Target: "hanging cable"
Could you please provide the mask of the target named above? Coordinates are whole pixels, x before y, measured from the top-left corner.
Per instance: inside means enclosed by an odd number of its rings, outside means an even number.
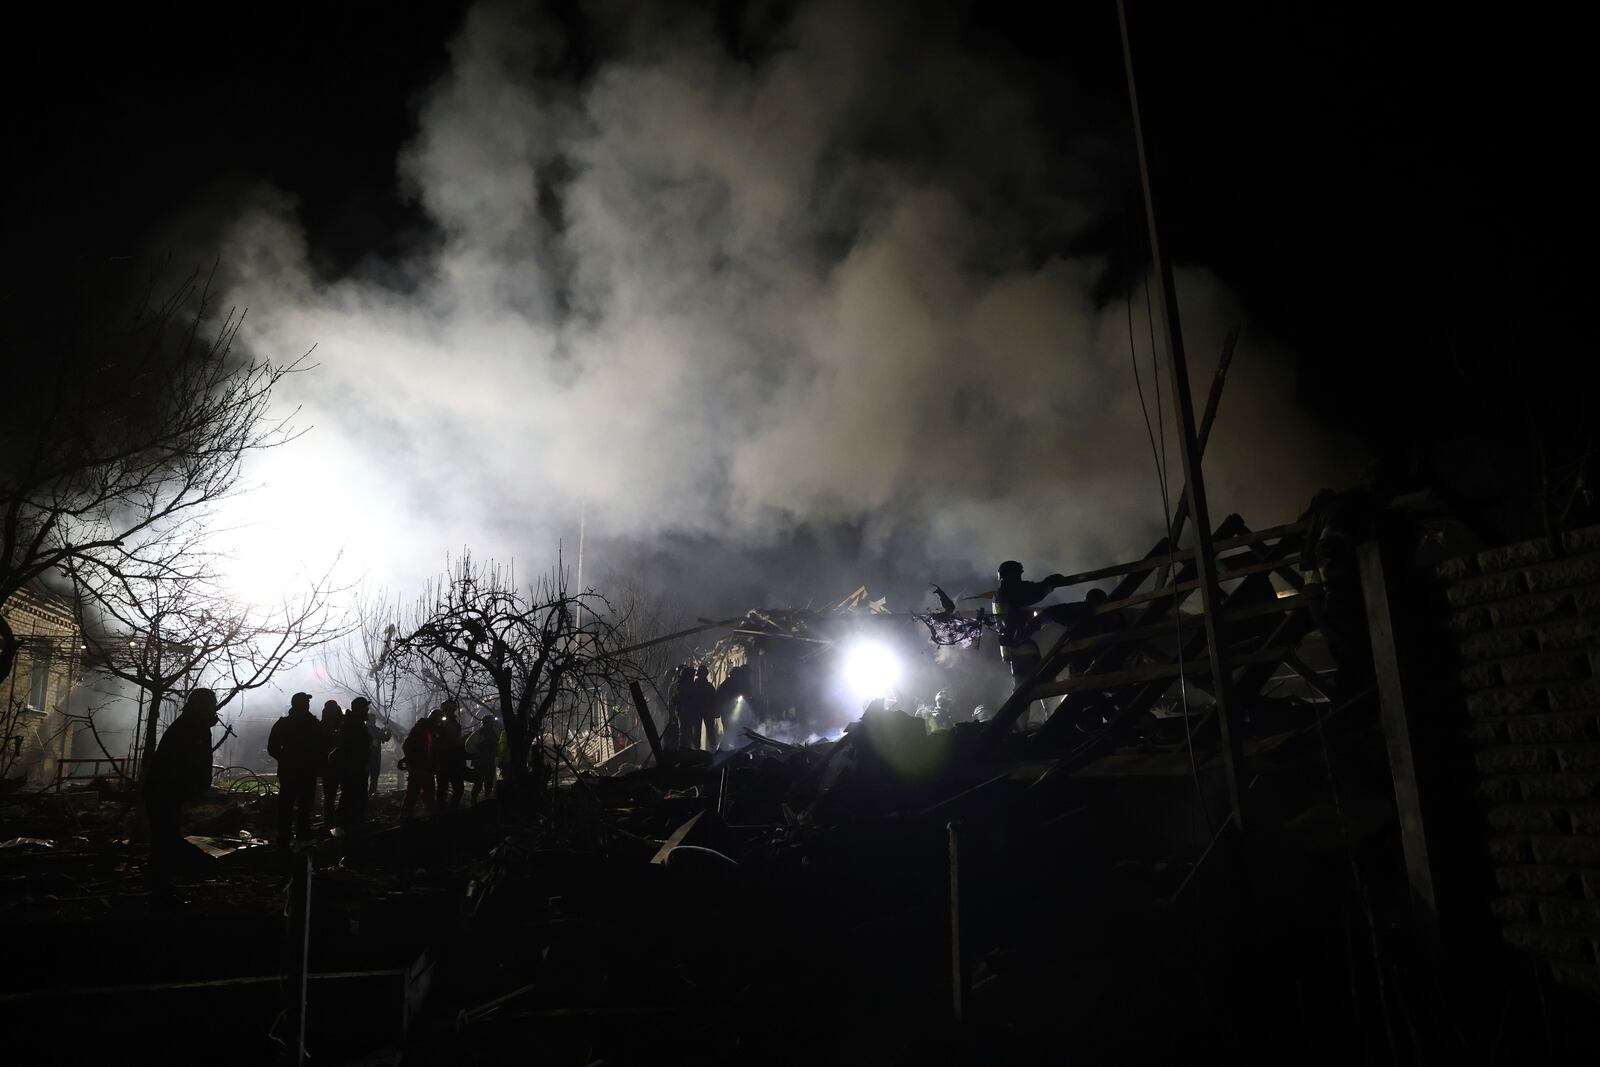
[[[1176,585],[1176,551],[1165,445],[1164,421],[1160,405],[1160,375],[1147,271],[1142,281],[1157,407],[1154,429],[1143,390],[1137,355],[1131,294],[1126,306],[1130,357],[1140,405],[1155,463],[1161,501],[1168,556],[1167,570]],[[1198,807],[1208,835],[1214,832],[1205,802],[1193,742],[1184,653],[1181,609],[1174,593],[1173,614],[1181,714],[1183,720],[1186,748]]]

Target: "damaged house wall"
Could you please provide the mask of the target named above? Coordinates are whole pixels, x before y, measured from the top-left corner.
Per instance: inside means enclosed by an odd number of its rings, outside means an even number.
[[[5,680],[3,719],[5,748],[0,760],[5,789],[48,786],[57,779],[57,760],[72,756],[75,729],[64,713],[80,671],[81,635],[69,607],[40,587],[21,591],[6,601],[0,610],[22,643],[14,668]]]

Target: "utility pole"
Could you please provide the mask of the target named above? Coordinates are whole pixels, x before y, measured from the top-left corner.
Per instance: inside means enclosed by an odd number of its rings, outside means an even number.
[[[580,506],[580,533],[577,562],[577,588],[576,625],[580,630],[582,626],[582,604],[581,597],[583,593],[583,558],[586,527],[586,501],[581,501]]]
[[[1151,252],[1151,271],[1157,288],[1163,339],[1167,350],[1174,412],[1181,438],[1189,513],[1193,516],[1196,538],[1196,559],[1218,721],[1220,728],[1231,814],[1237,830],[1244,831],[1240,777],[1242,750],[1239,736],[1231,722],[1232,682],[1220,609],[1221,599],[1214,549],[1177,300],[1170,263],[1162,254],[1149,164],[1146,153],[1124,0],[1118,0],[1117,8]]]

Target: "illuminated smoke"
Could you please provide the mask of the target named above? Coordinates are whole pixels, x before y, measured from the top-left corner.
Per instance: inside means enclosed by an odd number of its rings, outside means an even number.
[[[1160,499],[1130,366],[1127,306],[1091,299],[1105,264],[1059,251],[1103,212],[1092,154],[1044,129],[1029,97],[1004,69],[958,48],[956,31],[916,7],[827,2],[801,6],[757,63],[730,58],[706,21],[615,18],[601,39],[602,60],[581,84],[553,72],[565,41],[559,31],[500,3],[474,8],[451,47],[449,71],[424,94],[397,175],[437,227],[439,242],[410,259],[332,281],[317,277],[290,196],[263,187],[231,201],[222,254],[230,299],[249,306],[250,345],[280,357],[317,343],[319,368],[288,390],[315,431],[261,467],[268,488],[247,502],[257,535],[245,551],[291,563],[348,543],[359,570],[394,586],[414,586],[460,545],[536,568],[576,538],[579,505],[597,558],[644,558],[667,539],[694,549],[656,568],[698,612],[727,591],[800,588],[819,574],[752,576],[740,558],[779,543],[795,528],[846,524],[859,533],[862,558],[893,556],[901,575],[932,559],[980,575],[1008,556],[1067,571],[1145,550],[1160,528]],[[1214,512],[1239,509],[1260,526],[1294,517],[1314,487],[1351,471],[1300,423],[1286,364],[1247,323],[1210,453]],[[1199,399],[1226,330],[1245,315],[1202,270],[1179,273]],[[1134,294],[1134,331],[1151,405],[1155,404],[1143,292]],[[1182,484],[1169,422],[1172,493]]]

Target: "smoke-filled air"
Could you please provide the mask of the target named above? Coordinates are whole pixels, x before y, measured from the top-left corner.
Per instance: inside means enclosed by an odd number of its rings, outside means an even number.
[[[808,4],[770,31],[758,58],[730,56],[707,18],[653,22],[636,13],[602,22],[600,57],[578,82],[565,73],[562,32],[506,3],[473,8],[449,48],[448,69],[416,100],[415,135],[396,160],[395,180],[436,229],[408,255],[331,278],[315,269],[290,190],[231,187],[219,233],[225,302],[249,308],[243,339],[254,353],[281,359],[315,346],[314,368],[280,387],[308,434],[260,461],[240,570],[270,586],[282,574],[359,543],[350,565],[391,587],[414,584],[462,547],[543,567],[562,549],[573,564],[581,526],[594,567],[648,569],[642,580],[673,590],[691,613],[749,606],[728,599],[829,600],[862,583],[893,592],[984,573],[1009,556],[1068,571],[1144,551],[1162,524],[1159,483],[1138,387],[1166,451],[1173,504],[1182,484],[1168,395],[1153,356],[1147,289],[1096,300],[1108,264],[1064,251],[1126,191],[1109,189],[1123,141],[1043,129],[1037,97],[994,62],[958,47],[958,30],[907,5]],[[1259,526],[1292,519],[1316,485],[1351,470],[1302,425],[1287,364],[1204,268],[1181,267],[1178,279],[1199,404],[1229,327],[1245,328],[1208,458],[1214,512],[1239,510]],[[829,558],[837,529],[849,530],[850,559]],[[210,208],[184,224],[217,226]]]

